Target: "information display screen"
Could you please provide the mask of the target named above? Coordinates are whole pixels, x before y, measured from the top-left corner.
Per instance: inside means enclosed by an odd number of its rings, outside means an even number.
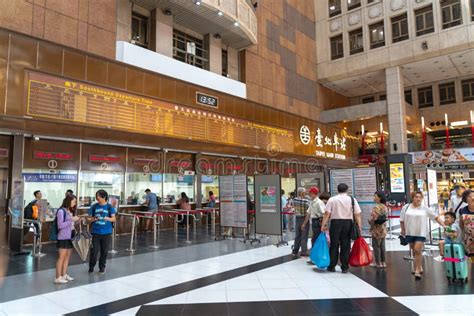
[[[159,100],[138,96],[120,91],[114,90],[35,72],[29,72],[27,108],[27,113],[31,116],[80,123],[93,126],[187,139],[221,143],[230,145],[260,149],[266,149],[277,144],[282,152],[294,153],[294,140],[293,131],[252,122],[212,112],[182,106]]]

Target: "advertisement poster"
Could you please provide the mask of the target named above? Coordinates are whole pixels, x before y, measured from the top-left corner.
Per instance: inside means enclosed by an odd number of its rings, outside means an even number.
[[[276,187],[274,186],[265,186],[261,188],[260,193],[261,208],[261,212],[268,213],[276,213]]]
[[[403,163],[391,163],[389,167],[390,173],[390,184],[391,192],[394,193],[405,193],[404,169]]]
[[[245,175],[232,175],[230,176],[220,176],[219,179],[220,201],[220,220],[221,226],[228,227],[247,227],[247,184]]]
[[[428,206],[433,206],[437,204],[438,204],[438,199],[437,178],[437,174],[436,170],[432,169],[428,169],[427,171],[428,191]]]
[[[413,164],[430,164],[437,163],[460,162],[474,162],[474,148],[462,148],[460,149],[451,149],[435,150],[416,152],[411,153],[413,158]]]

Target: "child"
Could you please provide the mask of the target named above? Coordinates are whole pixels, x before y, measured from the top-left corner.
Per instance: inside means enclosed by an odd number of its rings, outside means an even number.
[[[453,212],[445,212],[445,224],[446,226],[444,236],[445,234],[445,239],[439,242],[439,246],[441,261],[443,261],[444,257],[444,248],[445,244],[462,243],[462,234],[459,225],[455,223],[456,219],[456,214]]]

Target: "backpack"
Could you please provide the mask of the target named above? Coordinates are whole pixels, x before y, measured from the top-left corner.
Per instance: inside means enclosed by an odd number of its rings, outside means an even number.
[[[38,206],[34,204],[36,204],[36,200],[31,202],[25,207],[24,212],[24,218],[27,219],[31,219],[35,220],[38,219]]]
[[[59,208],[56,214],[56,216],[50,227],[49,240],[53,241],[57,241],[59,239],[57,239],[59,231],[57,220],[57,215],[59,211]],[[67,220],[66,219],[66,210],[63,209],[63,217],[64,215],[63,221]]]

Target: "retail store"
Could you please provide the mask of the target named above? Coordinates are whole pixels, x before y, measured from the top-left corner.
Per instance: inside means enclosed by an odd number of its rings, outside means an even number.
[[[143,202],[145,189],[149,188],[161,198],[163,207],[174,208],[181,192],[185,192],[190,199],[193,208],[206,206],[209,190],[219,199],[219,175],[244,174],[248,176],[248,191],[253,199],[253,176],[257,174],[281,174],[282,190],[288,194],[299,185],[318,185],[326,190],[327,168],[352,167],[358,141],[344,130],[269,108],[259,104],[112,61],[2,30],[0,39],[8,41],[10,53],[7,62],[1,65],[3,71],[8,73],[4,90],[0,91],[0,98],[5,105],[1,121],[2,143],[0,160],[7,162],[1,174],[0,184],[9,190],[1,205],[20,210],[33,198],[33,191],[41,190],[52,211],[59,206],[66,191],[71,188],[78,197],[80,207],[94,204],[94,194],[99,189],[104,189],[118,198],[122,207],[137,207]],[[298,174],[312,174],[298,183]]]

